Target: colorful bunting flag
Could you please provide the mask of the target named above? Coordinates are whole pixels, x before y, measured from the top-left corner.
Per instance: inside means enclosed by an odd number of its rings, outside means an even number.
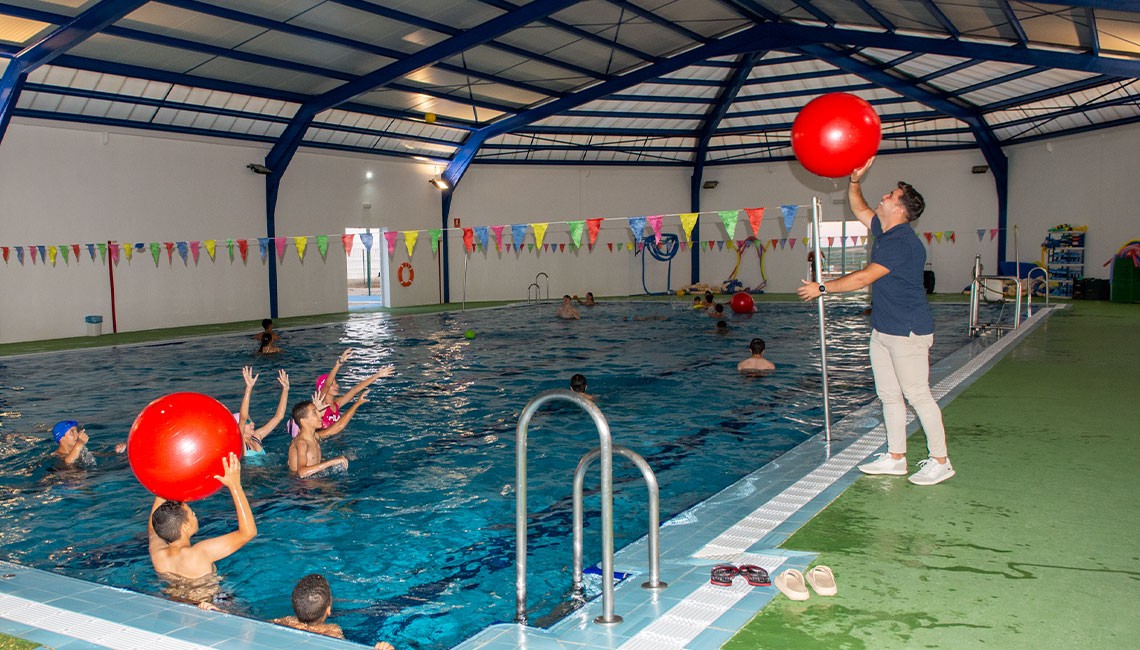
[[[512,240],[517,251],[521,248],[525,242],[526,232],[526,224],[515,224],[511,226]]]
[[[238,239],[237,243],[240,255],[244,264],[247,263],[249,248],[249,243],[247,239]]]
[[[388,254],[393,255],[395,250],[396,240],[398,235],[398,231],[387,231],[383,233],[385,238],[387,242]]]
[[[91,261],[94,262],[95,260],[95,253],[96,245],[88,242],[87,246]],[[105,263],[105,244],[98,244],[98,249]]]
[[[794,222],[798,208],[798,205],[782,205],[780,206],[786,230],[790,230]]]
[[[662,215],[658,215],[656,216],[651,216],[647,217],[647,222],[650,226],[654,234],[655,239],[655,243],[660,244],[661,241]]]
[[[718,214],[724,227],[727,237],[731,239],[735,237],[735,231],[739,216],[739,211],[737,210],[719,211]]]
[[[78,263],[80,259],[80,244],[72,244],[71,249],[74,255],[77,262]],[[66,260],[66,255],[65,258]]]
[[[995,228],[990,230],[990,241],[992,241],[997,235],[999,231],[999,229]]]
[[[14,246],[17,254],[17,259],[20,265],[24,265],[24,248],[21,246]]]
[[[631,231],[636,242],[640,242],[642,240],[646,221],[646,217],[642,216],[637,217],[632,217],[628,218],[628,224]]]
[[[2,253],[3,260],[7,265],[9,258],[10,248],[6,246],[0,246],[0,253]]]
[[[438,252],[439,242],[442,232],[441,228],[433,228],[428,230],[431,240],[431,249],[433,254]]]
[[[758,208],[744,208],[749,220],[753,236],[758,238],[759,231],[762,221],[764,213],[764,207]]]
[[[595,218],[586,220],[589,239],[589,245],[592,247],[596,242],[603,219],[599,218]]]
[[[266,237],[258,237],[258,244],[260,257],[262,262],[266,262],[268,253],[268,249],[270,241],[270,238]]]
[[[533,223],[530,224],[535,236],[535,240],[536,246],[541,246],[548,227],[548,223]]]
[[[933,234],[930,232],[924,232],[923,234],[929,246],[930,244],[931,246]]]
[[[48,247],[47,250],[51,265],[54,267],[55,265],[58,252],[56,247]]]
[[[201,241],[196,240],[189,243],[191,254],[196,266],[198,264],[200,256]]]
[[[232,264],[234,260],[234,247],[236,243],[234,239],[227,239],[226,243],[228,250],[229,258]]]
[[[47,263],[46,245],[39,245],[37,246],[41,262]]]
[[[574,247],[580,248],[585,220],[569,221],[568,223],[569,233],[571,238],[571,242]]]
[[[680,219],[682,227],[688,242],[692,242],[692,231],[698,220],[698,213],[684,213],[680,214]]]
[[[347,257],[351,256],[351,251],[353,246],[354,234],[345,234],[341,236],[343,246]]]
[[[373,235],[368,232],[364,233],[360,233],[359,237],[361,244],[365,250],[367,255],[369,255],[372,247],[373,239]]]
[[[132,261],[134,249],[133,245],[129,243],[125,243],[121,245],[123,255],[128,263]]]
[[[323,260],[327,260],[328,244],[328,235],[317,235],[316,240],[318,248],[318,251],[322,259]]]
[[[489,243],[489,228],[486,226],[478,226],[473,229],[476,241],[478,241],[483,250],[486,251]]]
[[[111,258],[113,264],[117,265],[119,260],[120,248],[118,245],[110,244],[108,248]],[[100,246],[104,246],[101,243]]]
[[[943,232],[939,231],[935,231],[937,232],[934,232],[935,239],[940,243],[942,242]]]
[[[792,238],[789,238],[789,246],[791,250],[794,250],[795,242],[796,244],[796,239]]]
[[[188,266],[188,243],[185,241],[178,241],[176,245],[178,252],[184,264]]]
[[[161,250],[161,245],[157,242],[150,242],[149,245],[150,253],[157,268],[159,260]]]
[[[165,248],[168,254],[168,264],[172,266],[172,258],[174,246],[174,242],[164,242]]]
[[[985,235],[986,231],[985,229],[977,229],[977,234],[979,243],[980,242],[982,242]]]
[[[412,230],[414,231],[404,231],[404,238],[406,251],[409,258],[411,258],[417,241],[419,231]]]
[[[503,225],[497,225],[495,226],[491,226],[491,229],[495,236],[496,242],[496,250],[501,253],[502,247],[502,233],[505,226]],[[409,256],[411,254],[409,250]]]
[[[286,238],[282,236],[283,237],[275,237],[274,242],[276,249],[276,251],[279,261],[283,262],[284,254],[286,250],[287,242]]]
[[[469,228],[462,228],[462,236],[465,252],[472,252],[473,248],[474,248],[473,243],[474,236],[473,229]]]
[[[307,246],[308,240],[308,236],[296,236],[293,238],[300,262],[303,263],[304,256]]]
[[[59,245],[59,252],[62,256],[65,261],[66,266],[69,262],[69,247],[66,245]]]
[[[956,243],[956,232],[954,231],[948,231],[947,234],[948,238],[952,243]]]

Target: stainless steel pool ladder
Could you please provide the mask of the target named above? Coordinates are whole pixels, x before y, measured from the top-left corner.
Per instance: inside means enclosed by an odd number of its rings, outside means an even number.
[[[566,389],[555,389],[541,393],[530,401],[522,410],[516,432],[516,623],[525,624],[527,620],[526,608],[527,520],[527,436],[529,423],[538,409],[549,402],[559,400],[571,402],[586,411],[593,420],[599,435],[600,445],[598,449],[601,465],[601,535],[602,547],[601,570],[603,576],[612,576],[614,571],[613,544],[613,500],[612,461],[613,449],[611,432],[608,423],[600,410],[592,401]],[[618,624],[624,619],[614,614],[613,578],[602,580],[603,614],[595,618],[595,624]]]
[[[535,280],[535,284],[537,285],[540,277],[546,277],[546,300],[548,301],[550,300],[549,287],[549,275],[544,272],[539,272],[536,276]],[[537,291],[536,296],[537,298]]]
[[[1013,276],[991,276],[981,275],[981,267],[980,256],[975,256],[973,279],[970,286],[970,296],[968,332],[969,336],[977,336],[991,329],[999,334],[1019,328],[1021,320],[1021,307],[1022,283],[1020,278]],[[980,292],[987,290],[984,283],[989,280],[997,280],[1003,283],[1008,282],[1014,283],[1016,287],[1016,307],[1014,315],[1014,322],[1012,326],[995,323],[982,324],[979,320]],[[1001,297],[1004,301],[1004,290]]]
[[[659,561],[659,484],[653,471],[643,457],[626,447],[615,444],[612,449],[633,462],[641,472],[646,484],[648,495],[648,552],[649,580],[642,584],[642,588],[649,590],[663,590],[669,585],[660,580]],[[596,447],[581,458],[575,473],[573,487],[573,591],[576,597],[582,597],[583,589],[583,488],[585,475],[593,461],[600,457],[602,451]]]
[[[527,301],[529,305],[532,301],[537,302],[541,299],[540,293],[541,287],[536,282],[532,282],[528,287],[527,292]],[[534,289],[533,296],[534,294],[533,300],[531,291],[532,287]]]
[[[1050,296],[1049,286],[1050,278],[1048,270],[1044,267],[1037,266],[1030,270],[1027,274],[1026,281],[1028,286],[1027,297],[1027,316],[1032,316],[1033,278],[1034,272],[1040,272],[1043,278],[1038,281],[1043,282],[1043,291],[1045,302],[1045,306],[1049,307],[1049,294]]]

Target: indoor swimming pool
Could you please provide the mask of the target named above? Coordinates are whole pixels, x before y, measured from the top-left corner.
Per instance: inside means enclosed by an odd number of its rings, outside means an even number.
[[[585,374],[616,442],[643,455],[661,482],[661,520],[689,508],[817,433],[823,427],[815,304],[761,303],[753,316],[730,315],[728,334],[715,333],[715,321],[683,303],[608,302],[582,310],[582,321],[559,321],[552,303],[414,316],[354,315],[345,322],[282,332],[283,354],[257,358],[249,336],[224,336],[156,344],[12,357],[0,360],[0,466],[6,478],[0,497],[0,542],[4,560],[157,596],[163,593],[146,554],[146,519],[152,498],[135,480],[124,457],[113,453],[140,409],[156,397],[176,391],[203,391],[237,411],[243,388],[241,366],[249,364],[259,373],[250,414],[259,424],[269,418],[278,401],[277,368],[291,374],[290,405],[310,397],[315,377],[326,372],[345,347],[355,351],[339,376],[343,389],[384,365],[393,364],[395,376],[380,380],[345,432],[325,442],[325,456],[347,455],[349,471],[298,481],[285,468],[289,436],[282,426],[265,440],[267,455],[243,466],[243,481],[256,518],[260,536],[218,566],[225,597],[217,603],[225,611],[262,620],[290,614],[289,593],[301,575],[323,572],[333,586],[334,619],[353,641],[386,640],[401,648],[448,648],[495,622],[510,622],[514,614],[514,429],[524,404],[543,390],[567,387],[571,374]],[[574,406],[541,411],[529,426],[530,622],[543,623],[565,609],[570,593],[572,475],[579,458],[598,443],[592,422]],[[832,418],[839,419],[875,397],[866,355],[869,328],[862,301],[833,301],[828,309]],[[625,462],[615,462],[615,546],[619,548],[646,534],[645,495],[640,474]],[[50,426],[63,418],[85,424],[98,465],[61,471],[51,461]],[[935,304],[936,340],[932,362],[968,344],[965,305]],[[223,492],[193,505],[202,527],[196,540],[224,533],[236,527],[230,499]],[[763,378],[743,378],[734,371],[754,335],[764,338],[778,371]],[[598,562],[597,500],[586,497],[586,563]],[[596,465],[585,487],[597,486]]]

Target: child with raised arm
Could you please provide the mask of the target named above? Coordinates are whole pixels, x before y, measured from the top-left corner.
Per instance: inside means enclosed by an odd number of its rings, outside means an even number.
[[[241,464],[236,454],[231,453],[223,461],[223,475],[214,477],[228,489],[232,496],[238,521],[238,529],[229,533],[192,544],[190,538],[199,531],[198,521],[193,511],[187,504],[156,497],[148,521],[149,554],[157,575],[168,582],[172,594],[193,593],[198,595],[185,597],[196,602],[208,600],[217,589],[215,562],[234,553],[257,535],[257,529],[251,509],[241,483]],[[200,590],[201,585],[210,587],[204,592]]]
[[[338,358],[329,373],[319,376],[316,381],[317,397],[320,402],[326,405],[323,409],[321,415],[322,420],[320,428],[328,428],[341,418],[341,408],[352,400],[355,395],[366,388],[379,378],[390,376],[393,372],[393,366],[385,366],[352,387],[348,392],[341,394],[339,385],[336,380],[337,373],[343,364],[351,357],[352,349],[346,349]]]
[[[236,414],[243,440],[245,451],[245,456],[250,456],[264,454],[262,442],[285,417],[290,385],[288,375],[283,369],[279,370],[278,381],[281,387],[281,392],[278,406],[274,416],[261,427],[256,429],[253,421],[249,415],[249,407],[252,390],[259,376],[253,374],[251,366],[244,366],[242,372],[246,387],[241,405],[240,412]]]
[[[300,478],[306,478],[320,472],[333,467],[342,467],[347,470],[348,460],[343,456],[323,461],[320,440],[340,433],[347,425],[359,407],[367,402],[368,390],[364,390],[343,416],[327,428],[321,428],[321,409],[318,404],[308,400],[295,405],[292,411],[292,418],[299,432],[290,445],[288,455],[288,466],[291,472],[295,472]]]

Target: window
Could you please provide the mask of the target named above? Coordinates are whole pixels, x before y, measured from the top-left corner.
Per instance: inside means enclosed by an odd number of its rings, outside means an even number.
[[[820,244],[823,255],[823,265],[822,270],[824,279],[831,279],[860,269],[867,264],[869,247],[867,227],[856,220],[850,221],[824,222],[820,223]]]

